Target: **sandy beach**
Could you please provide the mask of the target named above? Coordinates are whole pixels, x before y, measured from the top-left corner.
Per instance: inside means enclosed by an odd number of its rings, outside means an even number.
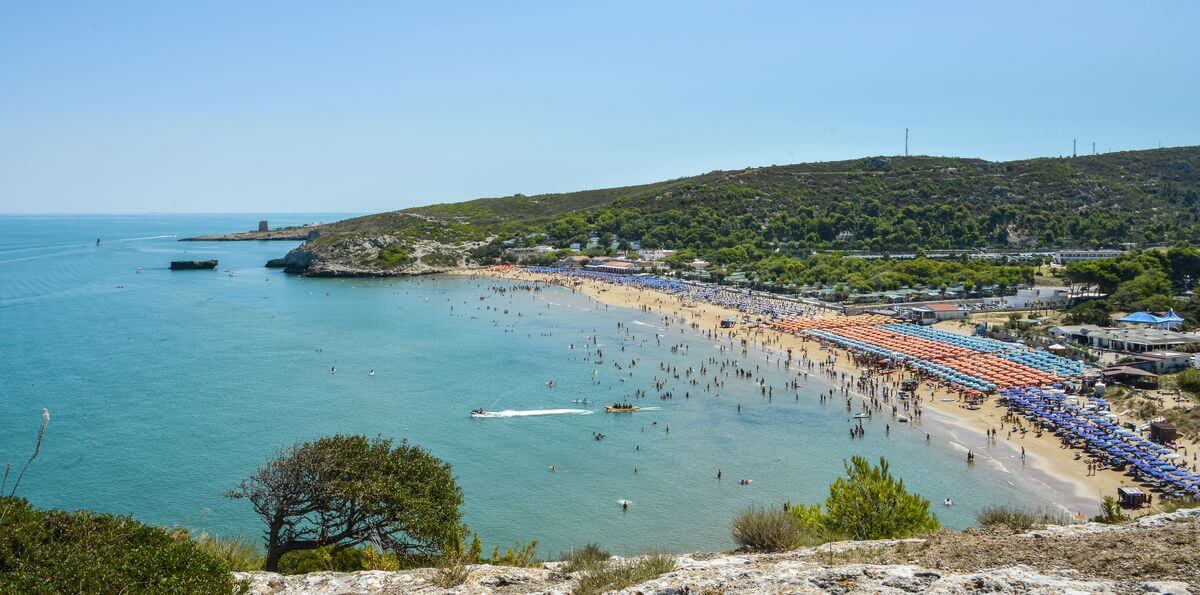
[[[960,400],[957,392],[929,382],[922,382],[918,390],[922,415],[912,420],[911,429],[946,437],[965,448],[971,450],[982,460],[990,459],[1009,469],[1024,467],[1026,477],[1053,490],[1056,502],[1072,515],[1094,516],[1104,495],[1115,495],[1117,487],[1134,484],[1117,471],[1101,470],[1090,476],[1081,451],[1062,447],[1056,436],[1048,432],[1036,437],[1034,432],[1009,432],[1013,425],[1002,420],[1007,410],[990,397],[979,409],[968,409]],[[750,348],[769,353],[785,354],[789,350],[799,359],[802,353],[809,361],[824,362],[830,353],[837,354],[835,369],[857,378],[865,373],[845,351],[831,346],[825,349],[817,341],[764,328],[749,328],[744,325],[734,329],[720,329],[720,321],[732,316],[740,321],[743,313],[711,304],[686,302],[664,292],[575,278],[568,279],[521,269],[501,270],[474,269],[456,272],[465,275],[480,275],[563,286],[582,292],[602,304],[654,311],[693,323],[703,330],[712,330],[719,339],[739,343],[744,339]],[[987,430],[995,430],[995,438],[990,440],[986,436]],[[832,311],[816,316],[836,316]]]

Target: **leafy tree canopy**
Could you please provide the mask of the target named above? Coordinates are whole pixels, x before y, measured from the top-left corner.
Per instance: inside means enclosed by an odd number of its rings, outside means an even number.
[[[332,553],[368,543],[399,555],[437,556],[451,537],[459,533],[462,496],[449,465],[405,441],[395,446],[390,440],[338,435],[300,444],[280,452],[228,495],[235,499],[247,499],[266,524],[267,570],[276,570],[280,557],[287,552],[328,547]]]

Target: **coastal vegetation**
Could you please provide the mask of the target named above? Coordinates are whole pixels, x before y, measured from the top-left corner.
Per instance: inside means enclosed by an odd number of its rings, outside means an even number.
[[[783,511],[752,507],[738,514],[732,523],[732,534],[735,541],[744,548],[762,551],[781,551],[838,540],[867,540],[911,537],[936,531],[941,527],[935,515],[929,510],[930,502],[919,495],[908,492],[902,480],[891,475],[887,461],[881,457],[878,465],[872,465],[865,457],[855,456],[843,465],[847,477],[839,477],[830,485],[823,511],[820,505],[787,505]]]
[[[1173,308],[1194,325],[1200,320],[1200,301],[1190,294],[1200,279],[1200,249],[1186,244],[1177,244],[1165,250],[1138,250],[1126,252],[1112,258],[1070,263],[1062,273],[1062,278],[1075,287],[1091,290],[1104,294],[1106,298],[1082,303],[1070,311],[1071,322],[1107,325],[1113,312],[1137,310],[1164,311]]]
[[[1013,505],[1001,505],[989,505],[982,509],[976,516],[977,523],[984,528],[998,529],[1003,528],[1015,533],[1023,532],[1038,525],[1061,524],[1067,524],[1069,519],[1060,513],[1053,512],[1043,509],[1035,509]]]
[[[408,560],[433,561],[443,554],[448,537],[458,534],[460,520],[461,491],[447,465],[418,447],[385,439],[338,435],[300,444],[284,450],[228,494],[231,498],[248,500],[266,524],[266,570],[277,570],[285,553],[326,548],[329,557],[355,555],[344,551],[371,544]]]
[[[664,554],[655,553],[630,559],[616,560],[609,559],[591,564],[582,570],[575,588],[572,593],[576,595],[596,595],[612,591],[617,591],[654,579],[675,569],[676,563],[674,557]]]
[[[835,275],[820,270],[825,263],[811,259],[814,251],[916,252],[921,250],[1056,247],[1116,247],[1193,241],[1200,233],[1200,147],[1183,147],[1066,158],[1047,158],[1005,162],[936,157],[885,157],[720,171],[644,185],[535,196],[516,195],[426,206],[354,218],[321,227],[319,236],[297,250],[320,253],[326,248],[353,244],[347,238],[387,237],[404,247],[428,240],[448,246],[493,242],[463,250],[482,263],[499,257],[502,245],[516,247],[545,243],[564,248],[598,239],[602,254],[609,246],[676,249],[731,269],[751,271],[766,283],[845,282],[863,290],[939,284],[1010,285],[1032,279],[1032,272],[998,263],[930,273],[927,279],[894,260]]]
[[[1000,294],[1019,285],[1034,283],[1034,270],[1033,266],[989,263],[981,261],[928,259],[920,256],[912,259],[865,259],[853,258],[837,253],[822,253],[805,256],[792,256],[777,254],[763,255],[744,252],[717,259],[724,265],[749,271],[757,279],[780,284],[809,285],[825,285],[834,284],[852,292],[878,292],[910,287],[940,287],[943,291],[950,286],[962,286],[968,295],[986,287],[995,287]]]
[[[703,252],[748,245],[795,254],[818,249],[906,250],[998,246],[1018,244],[1093,246],[1185,240],[1195,236],[1200,195],[1200,149],[1187,147],[1068,158],[1048,158],[996,163],[976,159],[929,157],[885,157],[720,171],[653,184],[561,194],[493,198],[410,209],[405,212],[478,226],[500,236],[537,231],[562,246],[604,233],[651,248],[689,248]]]
[[[612,558],[612,554],[594,543],[588,543],[581,547],[572,550],[561,557],[563,564],[560,569],[563,573],[569,574],[600,565]]]
[[[229,566],[223,558],[199,546],[184,534],[145,525],[127,517],[81,511],[75,512],[35,509],[21,498],[0,498],[0,592],[11,593],[230,593],[234,588]]]

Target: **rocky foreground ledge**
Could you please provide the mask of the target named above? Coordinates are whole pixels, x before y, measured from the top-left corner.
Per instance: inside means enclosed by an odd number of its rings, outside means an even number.
[[[1042,593],[1065,594],[1200,593],[1200,509],[1146,517],[1125,525],[1086,524],[1038,529],[1017,534],[986,531],[945,532],[919,539],[836,543],[779,554],[693,554],[677,556],[675,571],[624,590],[620,593],[674,594],[693,593]],[[251,594],[450,593],[480,593],[511,594],[572,592],[577,577],[560,572],[561,563],[553,562],[534,569],[480,565],[472,566],[465,584],[447,589],[434,585],[435,569],[423,569],[395,572],[317,573],[289,576],[262,572],[236,573],[237,578],[248,581]]]

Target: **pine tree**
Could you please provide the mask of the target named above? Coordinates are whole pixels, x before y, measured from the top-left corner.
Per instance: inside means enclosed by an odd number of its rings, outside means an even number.
[[[930,501],[907,491],[903,482],[890,474],[887,461],[881,457],[878,466],[872,466],[865,457],[855,456],[845,466],[847,477],[837,479],[830,487],[830,492],[825,504],[825,524],[829,530],[855,540],[902,538],[937,531],[941,524],[930,511]]]

